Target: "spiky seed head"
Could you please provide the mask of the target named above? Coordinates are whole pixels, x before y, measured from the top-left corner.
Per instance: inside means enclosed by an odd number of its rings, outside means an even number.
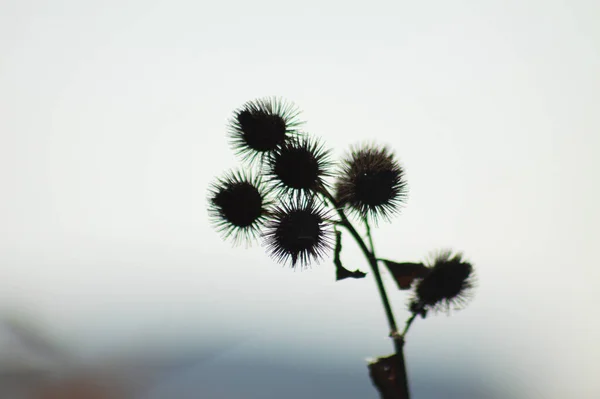
[[[297,107],[290,102],[274,97],[266,97],[247,102],[235,111],[229,122],[229,131],[230,143],[236,153],[244,159],[251,162],[257,159],[264,160],[265,156],[274,151],[290,139],[298,135],[298,127],[303,124],[298,118],[300,113]]]
[[[406,201],[408,188],[404,176],[404,171],[388,147],[368,144],[353,149],[343,161],[341,169],[337,176],[336,187],[336,199],[341,206],[347,206],[362,218],[370,218],[376,223],[380,217],[388,221],[391,216],[399,211],[400,205]]]
[[[430,267],[430,272],[415,285],[413,295],[408,306],[413,313],[418,313],[424,316],[428,310],[439,311],[449,311],[453,309],[457,310],[463,308],[472,298],[472,291],[475,285],[474,269],[471,263],[464,260],[461,253],[454,254],[449,250],[443,250],[434,255]]]
[[[333,235],[332,224],[328,221],[329,217],[326,208],[318,203],[315,197],[294,197],[286,200],[276,207],[268,221],[264,235],[264,242],[271,256],[281,263],[291,262],[292,268],[298,264],[302,267],[309,265],[313,259],[317,264],[333,247]]]
[[[228,173],[223,177],[218,179],[209,187],[209,215],[213,224],[218,232],[222,234],[223,238],[233,238],[234,246],[243,241],[250,245],[259,236],[260,230],[264,225],[270,204],[265,191],[261,178],[239,171],[233,171]]]
[[[269,160],[267,171],[267,176],[281,194],[310,194],[315,192],[326,184],[325,180],[330,174],[330,152],[324,149],[323,145],[316,140],[306,136],[291,140],[283,145],[273,153]]]

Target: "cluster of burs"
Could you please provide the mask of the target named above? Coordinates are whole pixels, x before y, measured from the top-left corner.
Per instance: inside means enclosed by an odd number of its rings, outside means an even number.
[[[247,102],[233,112],[228,124],[229,143],[241,162],[241,167],[228,172],[213,182],[209,188],[208,209],[212,223],[225,239],[231,239],[234,244],[248,243],[259,240],[273,258],[279,262],[302,268],[335,253],[334,247],[341,246],[337,232],[339,226],[352,228],[350,219],[362,222],[369,230],[369,223],[376,225],[379,220],[388,221],[397,214],[406,201],[408,189],[403,168],[391,150],[386,146],[369,143],[354,146],[338,163],[332,160],[331,151],[317,138],[305,132],[298,108],[294,104],[278,98],[263,98]],[[473,285],[473,266],[460,255],[447,250],[436,253],[427,264],[404,272],[415,278],[414,293],[409,302],[410,311],[424,317],[427,311],[462,307],[471,296],[470,292]],[[387,261],[387,265],[393,267],[394,262]],[[397,269],[396,274],[403,272]]]

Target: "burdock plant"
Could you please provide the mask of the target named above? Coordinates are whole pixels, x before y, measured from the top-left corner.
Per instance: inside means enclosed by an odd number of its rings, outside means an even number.
[[[371,231],[381,221],[390,221],[406,202],[408,191],[405,172],[391,148],[373,143],[357,145],[336,165],[322,142],[303,131],[298,109],[295,105],[277,98],[263,98],[247,102],[235,111],[229,122],[230,143],[242,162],[242,169],[228,172],[209,187],[208,208],[212,223],[225,239],[231,239],[235,245],[244,242],[248,245],[259,239],[268,252],[277,262],[301,269],[332,255],[337,282],[348,278],[364,278],[367,274],[359,270],[349,271],[341,262],[342,230],[346,230],[359,246],[375,279],[390,329],[390,336],[394,344],[395,354],[380,358],[369,364],[370,376],[384,398],[410,398],[403,352],[407,332],[417,316],[424,318],[432,312],[446,312],[464,307],[472,297],[474,282],[474,267],[460,254],[447,249],[438,251],[427,262],[398,262],[376,256]],[[385,265],[401,290],[412,290],[406,305],[411,314],[402,330],[398,328],[380,273],[379,264]],[[362,236],[355,224],[365,232]]]

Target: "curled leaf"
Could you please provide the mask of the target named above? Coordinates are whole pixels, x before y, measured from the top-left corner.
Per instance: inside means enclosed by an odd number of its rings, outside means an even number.
[[[334,253],[334,263],[336,267],[336,281],[342,280],[348,278],[364,278],[367,274],[359,270],[351,271],[345,268],[342,264],[340,256],[342,248],[341,241],[341,231],[336,230],[336,241]]]
[[[341,267],[337,269],[336,274],[336,281],[342,280],[348,278],[364,278],[367,274],[357,269],[355,271],[351,271],[342,267]]]

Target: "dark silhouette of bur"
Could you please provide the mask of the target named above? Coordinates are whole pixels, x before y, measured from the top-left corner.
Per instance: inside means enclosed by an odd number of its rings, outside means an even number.
[[[331,163],[329,159],[329,152],[324,149],[323,145],[316,140],[305,137],[300,137],[289,141],[273,152],[269,159],[267,173],[270,180],[275,186],[281,194],[287,194],[295,192],[305,196],[309,196],[313,193],[318,191],[320,187],[326,184],[326,180],[330,175]]]
[[[269,212],[268,208],[270,204],[266,196],[265,188],[260,177],[253,177],[249,174],[238,171],[228,173],[222,178],[213,183],[209,189],[209,204],[208,208],[212,223],[225,239],[231,236],[236,244],[243,240],[249,243],[258,236]]]
[[[327,218],[326,208],[317,204],[312,197],[306,198],[297,197],[283,203],[274,210],[264,232],[264,241],[271,255],[279,261],[284,263],[291,259],[291,264],[294,268],[298,263],[302,266],[309,265],[311,260],[319,261],[332,246],[331,234],[332,236],[331,225]]]
[[[303,124],[298,118],[299,112],[295,105],[273,97],[249,101],[235,112],[229,123],[230,142],[236,153],[246,160],[252,161],[258,158],[263,160],[264,156],[272,152],[297,135],[297,129]]]
[[[403,351],[406,334],[417,316],[426,317],[428,313],[463,308],[473,296],[474,270],[472,263],[465,261],[460,253],[454,254],[449,250],[439,252],[430,263],[401,262],[377,258],[370,223],[377,225],[380,220],[390,221],[407,201],[408,188],[404,170],[389,147],[373,143],[355,146],[337,165],[331,160],[331,153],[320,140],[310,137],[302,131],[298,108],[293,104],[274,97],[251,100],[235,111],[229,122],[229,139],[234,151],[246,165],[245,172],[229,172],[210,186],[208,210],[212,223],[225,239],[232,236],[234,243],[262,238],[262,244],[275,261],[304,269],[313,262],[318,263],[332,252],[336,281],[365,278],[366,273],[359,270],[351,271],[341,263],[342,229],[347,231],[360,248],[375,280],[386,315],[395,352],[393,356],[383,357],[369,365],[371,378],[384,399],[408,399],[410,395]],[[401,290],[413,289],[407,305],[411,314],[401,332],[398,328],[379,268],[380,261],[385,265]],[[348,217],[350,213],[365,231],[362,235]]]
[[[398,211],[400,204],[406,200],[407,194],[407,184],[404,178],[404,171],[394,157],[391,151],[386,147],[378,147],[374,145],[364,145],[353,150],[342,162],[342,169],[338,176],[336,184],[336,199],[340,205],[347,206],[361,217],[369,217],[376,222],[379,217],[389,220],[392,215]]]
[[[433,263],[429,270],[417,284],[415,288],[413,297],[409,305],[411,310],[419,312],[423,310],[444,311],[448,311],[451,309],[460,309],[464,307],[472,297],[471,291],[474,287],[474,270],[472,265],[462,259],[462,254],[453,254],[449,249],[441,252],[434,258]]]

